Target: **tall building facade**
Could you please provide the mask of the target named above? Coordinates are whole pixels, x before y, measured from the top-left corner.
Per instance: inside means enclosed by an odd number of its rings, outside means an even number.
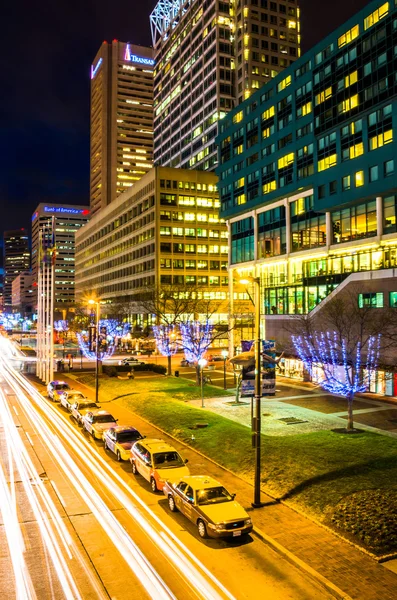
[[[31,270],[22,272],[12,281],[12,310],[19,313],[23,316],[31,316],[33,309],[34,296],[33,289],[33,283],[34,279]]]
[[[90,164],[90,202],[92,214],[114,201],[118,195],[136,182],[152,167],[153,159],[153,72],[154,62],[151,49],[115,40],[111,43],[103,42],[91,67],[91,113]]]
[[[29,237],[26,230],[22,229],[5,231],[3,239],[4,280],[3,287],[3,306],[6,311],[11,311],[12,303],[12,280],[22,272],[30,269],[30,256]]]
[[[54,302],[55,310],[62,315],[61,318],[66,318],[67,311],[73,308],[75,297],[75,237],[78,230],[88,222],[90,213],[88,207],[83,206],[48,204],[40,203],[32,216],[32,273],[34,281],[37,284],[40,255],[40,231],[47,239],[54,238],[56,250],[55,267],[55,280],[54,284],[55,298]],[[37,307],[37,285],[34,285],[34,306]],[[54,232],[52,226],[54,216]]]
[[[269,336],[280,334],[282,323],[288,316],[320,310],[329,297],[333,297],[352,283],[359,288],[357,301],[360,306],[397,306],[397,220],[397,3],[374,1],[224,118],[220,126],[218,175],[222,217],[228,221],[230,236],[229,273],[231,299],[235,298],[239,288],[236,282],[243,271],[261,277],[262,307]]]
[[[175,2],[159,1],[150,17],[155,60],[154,85],[154,128],[155,164],[165,166],[211,170],[215,168],[217,161],[217,150],[215,140],[219,120],[231,109],[293,62],[299,56],[300,40],[299,8],[297,0],[271,2],[263,0],[179,0]]]
[[[143,294],[162,285],[198,288],[204,299],[217,301],[221,304],[227,301],[228,282],[227,271],[228,234],[225,223],[219,218],[219,202],[215,174],[198,171],[155,167],[138,182],[134,187],[118,197],[116,201],[95,215],[87,226],[76,234],[76,294],[78,299],[93,295],[105,303],[136,302],[136,307],[131,306],[133,320],[139,325],[143,324],[141,319],[142,307],[139,301]]]

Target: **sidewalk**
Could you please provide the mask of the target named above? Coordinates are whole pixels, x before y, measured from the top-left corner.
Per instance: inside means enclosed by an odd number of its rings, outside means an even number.
[[[111,403],[113,413],[122,422],[131,423],[141,431],[144,435],[172,440],[172,444],[188,459],[193,474],[205,473],[223,482],[230,491],[237,493],[237,499],[252,515],[254,526],[260,538],[260,532],[273,539],[276,543],[269,543],[277,552],[276,545],[282,545],[277,551],[288,558],[288,553],[292,553],[298,560],[293,560],[294,564],[302,562],[310,568],[306,572],[312,569],[341,590],[346,596],[356,600],[394,600],[397,596],[397,575],[362,552],[336,536],[331,532],[299,514],[284,504],[275,503],[273,499],[263,494],[262,500],[269,503],[264,508],[254,510],[250,507],[253,497],[253,486],[208,459],[190,447],[175,440],[124,407],[122,400],[116,400]],[[93,398],[95,392],[73,380],[69,380],[74,389],[79,389],[88,397]],[[344,595],[335,593],[339,598]],[[107,402],[101,404],[107,408]]]

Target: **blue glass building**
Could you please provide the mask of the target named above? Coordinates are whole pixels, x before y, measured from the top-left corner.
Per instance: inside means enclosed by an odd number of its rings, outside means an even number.
[[[218,168],[221,215],[229,224],[231,300],[241,297],[233,281],[236,271],[260,275],[263,295],[263,312],[271,316],[308,313],[350,278],[359,283],[361,275],[383,271],[382,277],[394,282],[394,268],[397,264],[397,162],[395,130],[397,126],[397,0],[386,2],[371,2],[351,19],[223,118],[218,136],[219,158]],[[363,290],[361,302],[375,306],[381,302],[385,307],[397,297],[397,284],[390,283],[387,293]]]

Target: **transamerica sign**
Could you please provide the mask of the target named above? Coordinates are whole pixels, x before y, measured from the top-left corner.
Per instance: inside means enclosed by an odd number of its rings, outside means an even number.
[[[127,44],[126,49],[125,56],[125,60],[128,61],[149,66],[154,66],[155,64],[155,60],[151,58],[139,56],[135,54],[131,54],[130,44]]]

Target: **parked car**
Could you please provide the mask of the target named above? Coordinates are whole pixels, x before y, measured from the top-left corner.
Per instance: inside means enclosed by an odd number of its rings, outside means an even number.
[[[132,356],[131,357],[127,357],[119,361],[119,365],[125,365],[132,366],[141,365],[145,365],[146,363]]]
[[[144,439],[146,440],[137,442],[132,446],[130,459],[132,466],[132,471],[135,475],[139,473],[150,483],[152,491],[155,492],[162,489],[166,479],[174,480],[184,476],[189,475],[189,469],[186,467],[187,459],[184,460],[176,450],[170,445],[162,440],[156,439]]]
[[[117,420],[109,412],[102,410],[93,410],[86,412],[82,419],[82,425],[85,430],[92,435],[93,439],[102,439],[103,432],[111,427],[117,425]]]
[[[131,448],[136,441],[145,438],[136,429],[131,426],[126,426],[118,425],[103,432],[103,438],[105,450],[111,450],[116,456],[118,461],[125,460],[129,460],[131,453]]]
[[[198,532],[201,538],[211,537],[215,538],[226,537],[237,537],[247,535],[253,530],[252,521],[248,514],[240,504],[234,500],[236,494],[231,494],[217,481],[211,477],[203,476],[186,476],[173,482],[167,480],[163,487],[163,493],[168,499],[169,508],[173,512],[179,511],[197,526]]]
[[[77,390],[69,389],[71,390],[66,390],[61,393],[59,397],[61,405],[70,411],[72,405],[76,402],[85,400],[86,398],[83,393]]]
[[[47,392],[48,398],[54,401],[59,401],[60,397],[63,392],[71,389],[69,385],[65,381],[55,380],[48,383],[47,388]]]
[[[82,424],[82,419],[87,412],[90,412],[95,409],[101,409],[100,405],[92,401],[87,399],[78,401],[71,405],[71,408],[70,408],[72,416],[74,417],[79,424]]]

